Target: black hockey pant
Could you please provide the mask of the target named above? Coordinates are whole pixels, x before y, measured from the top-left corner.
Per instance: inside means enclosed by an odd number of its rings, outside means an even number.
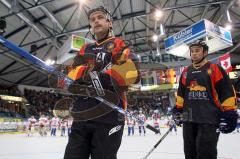
[[[92,159],[117,159],[117,152],[120,146],[122,138],[123,132],[123,125],[111,125],[99,123],[91,121],[88,121],[84,122],[75,122],[73,123],[67,146],[65,152],[64,159],[89,159],[90,155]]]
[[[217,159],[217,144],[219,136],[219,132],[215,131],[217,130],[217,126],[216,125],[206,124],[200,124],[196,123],[184,122],[183,125],[183,131],[184,147],[185,159]]]

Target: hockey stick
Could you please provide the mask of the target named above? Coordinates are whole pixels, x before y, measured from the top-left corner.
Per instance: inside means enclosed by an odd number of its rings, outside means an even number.
[[[94,71],[90,71],[90,76],[96,91],[97,91],[98,97],[95,97],[95,98],[113,108],[114,106],[115,108],[115,104],[112,103],[108,101],[103,98],[99,97],[100,96],[104,96],[105,94],[103,88],[96,72]],[[126,116],[130,116],[139,123],[144,121],[140,120],[136,115],[135,115],[127,111],[123,111],[122,114],[124,114]],[[160,133],[160,131],[156,132],[154,127],[151,126],[145,122],[144,122],[144,126],[149,129],[155,132],[156,133]]]
[[[29,62],[33,63],[34,65],[40,69],[42,69],[49,73],[54,73],[63,78],[66,82],[67,86],[70,86],[74,81],[61,72],[55,71],[55,68],[46,64],[45,62],[38,58],[32,55],[23,49],[17,46],[13,43],[8,40],[7,40],[1,36],[0,37],[0,43],[9,49],[12,50],[13,54],[17,55],[26,60]],[[94,98],[108,106],[117,111],[125,116],[130,116],[130,113],[121,108],[114,104],[98,96],[96,97],[94,97]],[[155,132],[155,133],[159,133],[159,130],[155,129],[155,128],[148,124],[145,124],[147,128]],[[136,116],[132,116],[136,119],[135,120],[143,122],[143,121]]]
[[[143,159],[147,159],[149,156],[158,146],[164,139],[169,133],[173,127],[172,125],[167,131],[166,133],[165,131],[165,133],[154,146],[143,158]]]

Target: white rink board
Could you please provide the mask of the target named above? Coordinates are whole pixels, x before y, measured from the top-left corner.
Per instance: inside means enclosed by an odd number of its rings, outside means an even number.
[[[61,136],[53,137],[41,137],[37,135],[33,137],[28,137],[24,134],[19,135],[0,135],[0,158],[3,159],[63,159],[64,150],[67,143],[67,137],[59,137]],[[159,135],[156,135],[148,131],[147,132],[146,136],[139,136],[137,128],[135,131],[135,135],[130,137],[126,135],[126,130],[124,133],[123,141],[118,154],[118,159],[140,159],[150,150],[160,137]],[[168,135],[152,154],[150,155],[148,159],[184,159],[182,137],[181,128],[178,128],[178,134],[173,133]],[[227,135],[221,135],[219,140],[218,149],[218,159],[240,159],[240,155],[239,151],[240,145],[240,133],[234,133]],[[167,131],[165,129],[161,131]]]

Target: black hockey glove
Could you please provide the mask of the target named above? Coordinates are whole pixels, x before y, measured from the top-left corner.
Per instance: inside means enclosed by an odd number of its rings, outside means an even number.
[[[177,126],[181,126],[183,121],[182,120],[183,109],[181,109],[174,107],[172,110],[173,119],[175,122]]]
[[[237,112],[233,110],[229,110],[229,111],[222,112],[219,125],[219,131],[226,134],[229,133],[230,133],[235,130],[237,124],[237,120],[238,116]]]

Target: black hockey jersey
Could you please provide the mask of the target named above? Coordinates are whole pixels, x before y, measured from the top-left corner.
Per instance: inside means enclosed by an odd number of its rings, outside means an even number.
[[[176,106],[178,109],[183,108],[183,120],[193,122],[199,123],[203,123],[218,124],[220,116],[220,111],[232,110],[236,110],[236,98],[234,89],[229,78],[224,70],[219,65],[208,62],[205,65],[199,68],[194,68],[192,65],[184,69],[181,76],[178,89],[177,96]]]
[[[132,84],[138,82],[139,78],[138,67],[132,58],[132,54],[130,53],[130,49],[125,45],[124,41],[119,38],[113,37],[109,37],[103,41],[84,45],[77,56],[75,57],[73,65],[74,69],[68,73],[68,77],[74,80],[78,80],[84,76],[84,72],[89,69],[109,75],[113,79],[117,82],[118,87],[123,88],[127,87]],[[91,109],[92,106],[100,103],[95,98],[89,98],[79,97],[75,104],[75,106],[84,109]],[[113,111],[109,113],[94,120],[106,123],[118,123],[120,118],[116,111]],[[127,105],[126,96],[123,90],[119,95],[120,100],[120,104],[123,109],[126,109]],[[109,85],[111,84],[111,81],[108,81]]]

